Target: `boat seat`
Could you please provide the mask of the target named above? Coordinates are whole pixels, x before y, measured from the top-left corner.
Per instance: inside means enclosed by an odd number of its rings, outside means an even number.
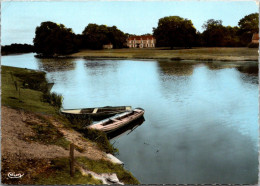
[[[112,118],[114,119],[109,119],[116,122],[117,121],[119,120]]]
[[[99,108],[95,108],[92,113],[97,113],[98,109]]]

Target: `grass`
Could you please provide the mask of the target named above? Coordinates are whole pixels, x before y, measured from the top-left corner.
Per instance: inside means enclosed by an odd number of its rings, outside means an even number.
[[[99,148],[103,151],[107,153],[116,154],[114,153],[118,152],[118,149],[114,148],[110,143],[108,139],[106,134],[103,132],[98,130],[90,129],[86,129],[79,131],[84,134],[84,137],[92,141],[96,142]]]
[[[39,175],[34,178],[35,180],[34,184],[54,185],[56,184],[60,185],[64,184],[68,185],[69,184],[102,184],[101,181],[95,179],[90,175],[86,176],[82,176],[80,172],[76,169],[74,177],[70,177],[69,170],[69,159],[67,158],[58,158],[51,161],[51,166],[44,172],[48,172],[48,174]],[[79,157],[75,159],[77,160],[76,161],[83,165],[88,170],[93,171],[97,173],[116,173],[120,181],[126,184],[140,184],[136,178],[129,172],[125,170],[124,170],[123,166],[114,164],[110,162],[102,160],[97,161],[95,160],[91,160],[84,157]]]
[[[35,182],[32,184],[39,185],[67,185],[74,184],[72,185],[81,184],[101,184],[101,181],[95,179],[91,176],[90,175],[86,176],[82,176],[80,172],[77,169],[75,172],[74,177],[71,177],[70,174],[69,159],[67,158],[58,158],[60,159],[55,159],[51,161],[51,166],[45,171],[49,173],[47,174],[41,174],[35,177]]]
[[[55,145],[63,147],[63,148],[68,150],[69,148],[70,142],[64,138],[63,134],[58,131],[56,127],[53,126],[49,120],[42,116],[38,115],[38,118],[42,121],[41,123],[37,122],[27,121],[26,122],[35,132],[36,135],[32,136],[26,136],[26,141],[31,141],[29,142],[35,141],[44,144]]]
[[[258,48],[235,48],[213,47],[211,48],[198,48],[186,49],[170,50],[167,48],[161,48],[139,49],[122,49],[100,50],[82,50],[79,52],[69,56],[75,57],[96,58],[118,58],[141,59],[157,59],[180,60],[201,60],[208,61],[206,60],[223,61],[258,61]]]
[[[43,95],[43,91],[46,91],[47,82],[45,78],[45,73],[26,69],[12,67],[2,66],[1,69],[2,91],[2,95],[1,100],[3,105],[10,106],[10,107],[38,113],[55,114],[58,112],[58,109],[54,107],[47,102],[42,102]]]
[[[124,169],[122,165],[113,164],[113,163],[106,161],[102,160],[96,161],[88,159],[84,157],[79,157],[75,160],[81,163],[89,170],[93,171],[97,173],[116,173],[120,181],[125,183],[126,184],[140,184],[136,178],[129,172],[125,170]]]

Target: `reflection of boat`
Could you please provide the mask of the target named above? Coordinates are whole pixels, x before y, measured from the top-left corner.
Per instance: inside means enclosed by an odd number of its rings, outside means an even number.
[[[128,111],[130,111],[132,110],[131,106],[116,106],[114,107],[108,106],[104,107],[89,108],[75,109],[61,109],[60,112],[66,116],[69,117],[73,117],[85,119],[83,118],[89,118],[89,117],[95,120],[98,120],[113,116],[114,115]]]
[[[129,111],[118,115],[101,121],[89,126],[88,127],[88,128],[100,130],[108,133],[116,130],[143,116],[144,112],[144,110],[140,108],[137,108],[132,111]]]
[[[108,139],[111,140],[119,137],[123,135],[127,135],[134,131],[135,129],[141,125],[142,125],[145,120],[145,119],[142,115],[142,117],[122,127],[117,130],[114,131],[107,134]]]

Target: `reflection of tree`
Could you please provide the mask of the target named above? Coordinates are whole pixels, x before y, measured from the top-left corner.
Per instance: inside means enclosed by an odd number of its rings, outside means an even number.
[[[158,65],[159,65],[161,71],[166,75],[174,75],[181,76],[188,75],[192,75],[194,66],[192,63],[185,62],[181,61],[182,62],[164,61],[158,61]]]
[[[243,73],[246,73],[252,75],[256,75],[257,77],[258,73],[258,64],[256,65],[246,65],[237,67],[237,71],[238,70]]]
[[[40,69],[42,69],[48,72],[60,71],[64,71],[71,70],[75,69],[75,62],[74,64],[75,59],[73,58],[48,58],[44,59],[38,58],[37,59],[39,63]]]
[[[109,64],[108,60],[90,60],[86,63],[85,64],[85,65],[87,68],[94,69],[106,68],[110,68],[113,67],[111,68],[117,67],[117,63],[116,62],[110,63]]]
[[[243,81],[247,83],[254,84],[258,84],[258,64],[254,64],[256,65],[246,65],[237,67],[237,70],[241,72],[240,76]]]

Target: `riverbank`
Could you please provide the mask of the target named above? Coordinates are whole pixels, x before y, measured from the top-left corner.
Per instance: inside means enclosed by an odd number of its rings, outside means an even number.
[[[46,96],[48,92],[48,86],[44,72],[30,70],[11,67],[2,66],[2,104],[1,108],[2,112],[2,144],[1,148],[2,152],[2,183],[7,184],[44,184],[101,184],[102,182],[87,174],[82,174],[82,169],[100,174],[105,173],[116,174],[120,182],[127,184],[138,184],[139,182],[127,171],[120,165],[112,163],[106,155],[111,152],[110,142],[102,136],[103,141],[93,141],[93,133],[91,139],[85,134],[78,132],[69,121],[58,113],[59,109],[55,103],[55,99],[48,100]],[[78,163],[74,177],[70,177],[69,166],[69,144],[75,143],[75,156]],[[8,173],[23,174],[22,179],[13,179],[8,177]],[[59,98],[59,96],[50,94],[53,97]]]
[[[211,48],[198,48],[186,49],[170,50],[165,48],[135,49],[122,49],[100,50],[81,50],[80,52],[69,55],[68,57],[76,57],[91,58],[114,59],[122,58],[123,59],[156,59],[179,60],[188,60],[211,61],[258,61],[258,48],[235,48],[213,47]]]

